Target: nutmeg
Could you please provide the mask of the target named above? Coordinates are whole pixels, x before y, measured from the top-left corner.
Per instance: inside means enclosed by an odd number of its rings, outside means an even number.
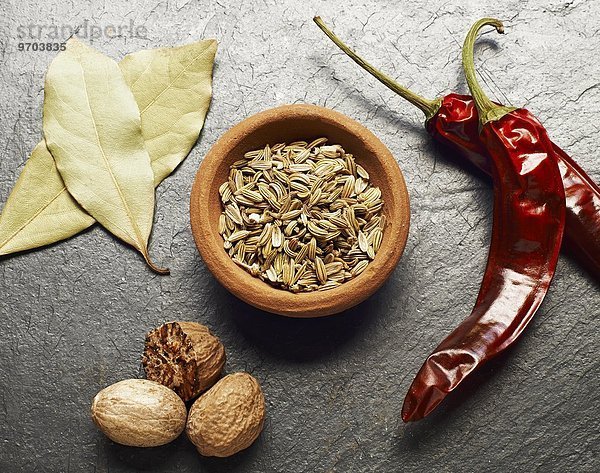
[[[224,347],[217,337],[211,334],[208,328],[198,323],[173,321],[166,323],[148,333],[146,339],[142,362],[148,379],[158,382],[172,389],[185,401],[191,400],[212,386],[220,378],[226,359]]]
[[[187,413],[185,405],[181,399],[171,390],[160,384],[153,381],[138,379],[128,379],[109,386],[100,391],[93,400],[91,411],[93,421],[103,433],[113,441],[127,446],[146,447],[159,446],[170,442],[179,436],[185,427]]]
[[[198,398],[190,409],[186,427],[186,432],[189,439],[197,448],[200,454],[206,456],[225,457],[230,456],[248,447],[256,440],[263,428],[265,413],[265,400],[258,381],[247,373],[235,373],[224,377],[207,392]]]

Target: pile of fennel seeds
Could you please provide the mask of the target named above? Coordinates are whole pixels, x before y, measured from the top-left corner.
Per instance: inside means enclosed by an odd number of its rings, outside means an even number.
[[[299,141],[288,144],[282,143],[245,153],[244,158],[231,165],[228,181],[222,184],[219,189],[223,210],[219,222],[219,231],[224,239],[224,247],[234,262],[254,276],[276,287],[298,292],[332,289],[362,273],[381,247],[386,217],[382,214],[383,202],[380,189],[370,183],[369,174],[339,145],[326,145],[327,138],[319,138],[310,143]]]

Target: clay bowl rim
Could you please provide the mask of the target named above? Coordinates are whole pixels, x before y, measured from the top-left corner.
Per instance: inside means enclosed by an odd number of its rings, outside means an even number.
[[[281,106],[258,113],[242,121],[223,134],[206,155],[197,172],[190,197],[190,214],[193,237],[201,256],[209,270],[222,285],[238,298],[255,307],[273,313],[290,317],[317,317],[337,314],[362,302],[378,290],[394,270],[404,250],[408,235],[410,220],[409,196],[404,179],[398,164],[389,150],[373,133],[354,120],[338,112],[315,105],[296,104]],[[235,264],[223,248],[223,240],[218,231],[218,222],[221,211],[218,188],[227,178],[229,166],[241,157],[241,153],[254,148],[244,148],[244,143],[256,133],[260,133],[283,123],[289,124],[295,121],[299,123],[317,121],[322,136],[339,133],[348,135],[348,141],[357,141],[363,148],[341,144],[347,152],[355,154],[357,162],[364,166],[371,175],[371,180],[382,189],[387,222],[381,247],[375,258],[358,277],[330,290],[296,294],[283,289],[277,289],[251,275]],[[277,131],[269,141],[272,145],[277,139]],[[295,139],[312,139],[313,137],[299,136]]]

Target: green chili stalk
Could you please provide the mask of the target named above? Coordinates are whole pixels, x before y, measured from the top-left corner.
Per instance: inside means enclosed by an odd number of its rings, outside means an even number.
[[[499,20],[491,18],[482,18],[473,25],[466,36],[462,52],[462,59],[464,71],[467,83],[475,102],[482,125],[490,121],[498,120],[508,113],[509,113],[517,108],[498,105],[490,100],[482,89],[476,77],[474,62],[474,46],[479,30],[484,26],[489,25],[494,27],[498,33],[504,34],[504,24]]]
[[[313,20],[328,37],[346,54],[360,66],[393,91],[412,104],[418,107],[426,116],[426,120],[431,119],[437,112],[441,104],[441,99],[429,100],[411,91],[407,88],[401,85],[366,61],[362,58],[345,44],[327,27],[319,16],[315,16]]]

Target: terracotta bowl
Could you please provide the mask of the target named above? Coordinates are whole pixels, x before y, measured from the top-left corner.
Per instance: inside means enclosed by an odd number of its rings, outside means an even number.
[[[375,292],[387,279],[400,259],[407,239],[410,215],[408,194],[403,176],[392,154],[376,136],[357,122],[335,111],[312,105],[288,105],[265,111],[246,119],[226,132],[206,155],[197,173],[191,195],[191,223],[193,235],[199,251],[208,268],[219,282],[238,298],[260,309],[289,317],[319,317],[341,312],[363,301]],[[286,290],[275,288],[248,273],[234,263],[223,248],[223,240],[218,231],[218,221],[222,210],[218,188],[228,178],[230,165],[243,157],[245,152],[271,144],[301,140],[309,141],[322,136],[328,137],[330,144],[339,144],[348,152],[369,172],[372,182],[381,189],[384,202],[383,213],[388,217],[382,244],[375,258],[358,277],[330,290],[295,294]]]

